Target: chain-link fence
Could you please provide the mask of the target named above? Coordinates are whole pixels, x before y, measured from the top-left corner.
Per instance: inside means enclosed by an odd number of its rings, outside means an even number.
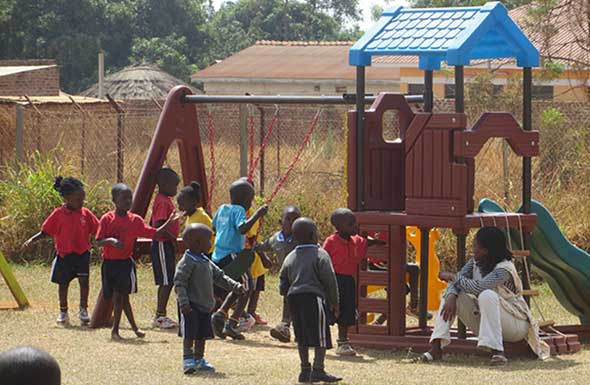
[[[257,193],[263,198],[272,196],[285,172],[291,171],[275,198],[271,217],[274,221],[282,205],[293,203],[300,205],[304,213],[313,217],[320,223],[320,229],[324,236],[331,231],[327,217],[334,208],[345,204],[346,112],[351,106],[280,105],[246,106],[217,104],[197,106],[198,119],[207,175],[214,173],[212,208],[228,201],[228,185],[240,175],[240,165],[246,163],[247,168],[260,154],[259,161],[253,172]],[[141,169],[164,102],[158,101],[141,103],[120,103],[120,110],[107,103],[95,104],[30,105],[0,104],[0,157],[3,162],[12,162],[21,150],[24,156],[34,150],[46,152],[56,147],[64,148],[59,155],[72,164],[86,183],[92,184],[105,179],[111,184],[120,179],[134,187]],[[541,155],[533,161],[533,197],[543,202],[554,214],[567,235],[583,246],[590,242],[590,208],[586,198],[590,192],[590,138],[586,131],[590,121],[590,104],[549,102],[533,102],[533,127],[541,131]],[[486,144],[476,159],[476,199],[487,197],[497,200],[513,210],[520,206],[522,163],[502,140],[493,140]],[[470,123],[474,124],[484,110],[509,110],[519,119],[521,111],[498,102],[492,106],[471,106],[466,103]],[[388,113],[384,120],[384,136],[389,140],[399,137],[399,129],[395,121],[395,114]],[[178,153],[173,147],[167,156],[166,164],[179,171]],[[434,111],[453,111],[453,101],[438,100]],[[317,125],[307,143],[303,145],[317,117]],[[300,157],[295,165],[290,167],[298,153]],[[270,222],[270,231],[276,225]],[[259,151],[264,142],[264,151]]]

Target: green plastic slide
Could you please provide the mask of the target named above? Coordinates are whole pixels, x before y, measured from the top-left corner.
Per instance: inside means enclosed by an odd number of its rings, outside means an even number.
[[[531,212],[537,214],[537,225],[530,238],[529,249],[531,253],[529,259],[534,271],[542,277],[548,284],[558,300],[566,310],[579,317],[582,324],[588,324],[590,320],[590,254],[579,248],[566,239],[549,211],[540,202],[532,201]],[[479,204],[479,212],[504,212],[503,208],[493,200],[483,199]],[[514,249],[521,249],[519,229],[511,229],[510,234]]]

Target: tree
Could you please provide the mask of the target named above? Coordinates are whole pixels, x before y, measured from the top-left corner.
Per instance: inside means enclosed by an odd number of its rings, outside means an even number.
[[[417,8],[449,7],[479,6],[485,4],[488,0],[410,0],[412,7]],[[501,2],[509,9],[512,9],[531,2],[533,0],[506,0]]]
[[[353,0],[341,2],[317,1],[302,2],[279,0],[241,0],[234,3],[230,2],[224,3],[215,16],[211,24],[212,33],[215,37],[215,43],[212,52],[213,58],[218,59],[225,57],[252,44],[257,40],[347,40],[355,38],[358,34],[359,30],[345,30],[338,20],[345,17],[355,18],[359,15],[348,8],[357,4],[358,0]],[[338,16],[329,16],[328,11],[333,14]],[[331,6],[335,8],[326,8]]]
[[[133,44],[129,61],[134,64],[140,64],[145,62],[157,64],[160,68],[169,73],[173,74],[183,80],[188,81],[191,73],[191,68],[189,58],[187,57],[189,50],[186,38],[177,36],[174,32],[172,34],[163,38],[157,37],[148,39],[144,38],[137,38],[133,40]]]

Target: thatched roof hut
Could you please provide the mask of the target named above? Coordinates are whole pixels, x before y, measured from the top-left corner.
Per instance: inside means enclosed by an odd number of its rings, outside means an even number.
[[[104,92],[115,99],[124,100],[160,100],[165,99],[170,89],[175,86],[180,85],[184,85],[188,86],[196,93],[202,93],[184,82],[161,70],[158,66],[151,64],[142,64],[127,67],[118,72],[105,77],[104,86]],[[98,97],[98,82],[80,94],[84,96]]]

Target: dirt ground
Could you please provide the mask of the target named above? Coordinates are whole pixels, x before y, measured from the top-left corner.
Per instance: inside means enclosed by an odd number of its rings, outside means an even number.
[[[70,288],[70,317],[73,325],[65,329],[54,324],[58,309],[57,288],[49,282],[49,266],[14,266],[15,274],[32,304],[26,311],[0,310],[0,351],[19,345],[34,345],[49,351],[60,363],[64,384],[155,385],[180,384],[296,384],[299,367],[296,345],[292,343],[284,344],[271,339],[268,332],[269,327],[258,327],[246,334],[246,340],[238,342],[214,340],[207,343],[206,357],[217,369],[216,374],[185,376],[181,371],[182,349],[181,339],[175,333],[151,329],[156,293],[150,266],[144,266],[139,268],[139,293],[131,298],[138,323],[147,333],[146,339],[136,339],[125,320],[121,333],[125,340],[119,343],[110,341],[110,329],[93,330],[80,327],[74,311],[78,306],[78,286],[75,281]],[[502,368],[490,368],[486,357],[470,356],[448,356],[444,362],[431,365],[411,363],[407,351],[359,349],[360,356],[353,358],[342,358],[329,351],[326,361],[326,371],[344,377],[342,384],[565,384],[590,384],[590,353],[586,345],[581,353],[553,358],[544,362],[528,359],[511,359],[507,366]],[[262,295],[259,311],[273,324],[280,319],[280,299],[275,275],[267,278],[267,291]],[[553,320],[572,323],[576,320],[561,309],[546,287],[542,286],[541,305]],[[93,304],[99,289],[100,268],[94,266],[91,272],[91,304]],[[0,282],[0,302],[5,303],[12,299],[4,282]],[[177,319],[174,295],[168,307],[170,316]]]

